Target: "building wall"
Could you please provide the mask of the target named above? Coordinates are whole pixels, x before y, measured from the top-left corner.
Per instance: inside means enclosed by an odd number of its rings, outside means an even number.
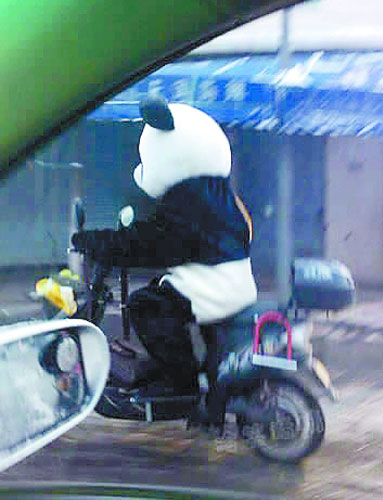
[[[69,234],[70,198],[74,188],[74,172],[69,163],[78,162],[84,165],[80,175],[82,193],[87,211],[87,228],[113,227],[119,209],[126,204],[138,206],[138,216],[144,216],[151,212],[151,201],[134,186],[131,173],[138,162],[137,143],[140,132],[139,125],[126,124],[85,122],[63,136],[35,158],[58,166],[57,168],[43,167],[36,162],[30,162],[0,187],[0,228],[2,239],[0,266],[65,262]],[[383,138],[330,138],[298,136],[290,138],[294,169],[294,205],[293,209],[294,231],[294,255],[299,256],[323,256],[338,259],[349,265],[358,283],[377,286],[383,285]],[[279,157],[280,136],[241,129],[228,129],[233,151],[233,184],[251,210],[255,225],[255,238],[252,247],[252,256],[254,271],[258,281],[275,277],[276,263],[276,175]]]
[[[326,247],[326,255],[331,258],[339,259],[349,266],[356,280],[361,284],[377,286],[383,284],[383,140],[379,138],[364,138],[340,137],[338,138],[328,138],[326,152]]]
[[[137,141],[140,133],[136,125],[127,123],[105,123],[84,121],[55,140],[32,158],[0,187],[0,233],[3,237],[0,252],[0,266],[65,263],[67,259],[66,249],[69,243],[69,231],[72,197],[77,190],[84,201],[87,217],[86,228],[114,227],[119,210],[125,205],[139,200],[138,204],[144,213],[148,202],[134,189],[131,177],[133,168],[138,162]],[[83,165],[80,169],[76,168],[75,163]]]
[[[136,208],[138,218],[146,217],[153,210],[153,201],[137,188],[132,178],[133,171],[139,160],[137,148],[141,128],[140,124],[85,121],[55,141],[32,161],[2,188],[0,199],[4,204],[4,209],[0,215],[0,231],[7,243],[0,251],[0,266],[21,264],[54,264],[66,262],[67,257],[66,250],[69,238],[70,202],[75,190],[80,190],[86,209],[88,229],[115,226],[118,212],[124,205],[131,204]],[[274,280],[276,271],[276,247],[277,173],[281,142],[287,138],[279,135],[238,128],[226,129],[231,142],[233,154],[232,180],[235,188],[248,206],[252,214],[255,227],[255,236],[251,251],[255,276],[260,286]],[[323,137],[289,137],[294,169],[293,241],[295,256],[321,256],[322,252],[323,158]],[[80,163],[83,167],[77,171],[72,163]],[[9,214],[10,202],[13,208]]]
[[[251,250],[254,274],[261,287],[275,282],[277,265],[277,173],[280,159],[281,141],[289,141],[294,180],[293,185],[292,229],[293,257],[323,257],[324,174],[325,148],[325,137],[299,136],[288,137],[281,135],[251,130],[235,129],[228,131],[233,149],[233,180],[235,188],[250,209],[255,227],[255,235]]]

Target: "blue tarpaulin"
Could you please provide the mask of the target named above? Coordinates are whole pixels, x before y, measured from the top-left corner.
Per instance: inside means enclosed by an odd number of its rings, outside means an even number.
[[[292,54],[290,68],[286,71],[280,71],[277,55],[261,55],[232,58],[223,58],[203,60],[187,60],[167,65],[121,93],[89,115],[88,119],[121,121],[139,119],[138,101],[150,93],[162,93],[169,101],[188,103],[208,113],[219,122],[228,126],[239,126],[259,130],[278,131],[289,134],[334,135],[383,135],[383,52],[353,53],[333,53],[316,52],[308,54]]]

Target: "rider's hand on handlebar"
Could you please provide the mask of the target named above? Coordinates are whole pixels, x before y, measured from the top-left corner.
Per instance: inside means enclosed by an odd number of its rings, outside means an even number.
[[[83,232],[78,232],[73,234],[71,240],[72,243],[75,251],[80,252],[85,252],[86,248],[86,240],[87,240],[85,232],[81,231]]]
[[[104,261],[108,253],[108,247],[104,239],[98,236],[99,231],[83,231],[73,234],[71,241],[74,247],[75,251],[86,254],[92,259],[100,262]]]

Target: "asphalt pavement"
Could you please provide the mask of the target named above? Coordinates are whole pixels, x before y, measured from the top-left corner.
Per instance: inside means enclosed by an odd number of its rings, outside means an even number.
[[[327,421],[326,440],[319,451],[299,464],[289,466],[267,462],[256,454],[242,441],[237,439],[234,422],[229,419],[227,440],[208,440],[195,431],[187,430],[183,421],[148,424],[144,422],[129,422],[105,419],[95,414],[61,438],[21,463],[0,474],[0,486],[19,481],[45,482],[49,481],[87,483],[134,483],[206,488],[239,492],[252,498],[281,499],[377,500],[383,498],[383,435],[382,416],[383,394],[382,370],[383,350],[383,290],[362,290],[356,305],[344,311],[328,316],[321,314],[314,315],[315,327],[313,336],[314,352],[327,364],[341,400],[334,404],[325,399],[321,402]],[[0,292],[0,308],[8,321],[20,316],[21,312],[39,314],[39,304],[31,301],[29,295],[32,277],[23,273],[3,280]],[[120,327],[118,297],[116,293],[116,302],[110,307],[106,321],[114,335],[118,335]],[[132,289],[145,282],[145,276],[136,276],[132,283]]]

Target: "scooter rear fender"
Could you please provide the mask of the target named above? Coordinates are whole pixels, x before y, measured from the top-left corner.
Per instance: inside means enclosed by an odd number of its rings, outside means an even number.
[[[277,370],[263,370],[262,378],[265,378],[275,380],[283,380],[299,387],[307,394],[311,396],[315,399],[319,399],[323,397],[327,397],[334,402],[338,400],[338,396],[331,382],[330,377],[326,368],[318,359],[314,358],[309,362],[305,362],[299,365],[297,371]]]
[[[247,371],[246,376],[238,370],[237,377],[232,375],[229,380],[222,380],[224,389],[227,394],[233,395],[239,395],[244,392],[260,385],[263,380],[278,380],[287,382],[295,385],[315,399],[326,397],[335,402],[338,398],[336,392],[331,382],[330,376],[325,366],[320,361],[315,358],[309,359],[302,359],[298,361],[298,367],[297,371],[252,366],[251,371]]]

